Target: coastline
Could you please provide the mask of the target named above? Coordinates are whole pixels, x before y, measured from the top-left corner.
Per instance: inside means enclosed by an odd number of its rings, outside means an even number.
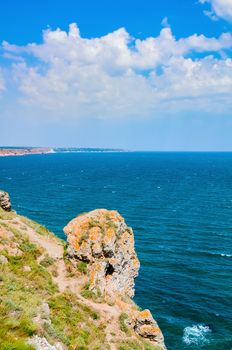
[[[9,147],[8,149],[7,147],[1,148],[0,146],[0,157],[5,157],[32,155],[43,154],[60,153],[64,154],[69,153],[117,153],[132,152],[128,150],[118,149],[107,149],[101,148],[97,149],[93,148],[71,148],[73,149],[67,148],[38,148],[34,147],[22,148],[13,148]]]
[[[52,148],[0,148],[0,157],[17,156],[31,155],[38,154],[46,154],[55,153],[55,150]]]

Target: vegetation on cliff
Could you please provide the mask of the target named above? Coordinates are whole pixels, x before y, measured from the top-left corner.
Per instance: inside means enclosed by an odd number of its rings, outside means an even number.
[[[0,350],[56,350],[113,349],[124,350],[141,349],[152,350],[164,349],[135,332],[130,320],[132,315],[145,316],[127,296],[108,299],[101,293],[97,294],[95,290],[89,290],[88,263],[79,261],[75,262],[67,257],[67,248],[66,243],[60,240],[45,228],[38,224],[13,212],[7,212],[0,208],[0,344]]]

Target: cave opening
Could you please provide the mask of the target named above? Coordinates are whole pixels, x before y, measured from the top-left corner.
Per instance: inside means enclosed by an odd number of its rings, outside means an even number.
[[[105,276],[112,276],[114,272],[114,268],[109,262],[106,268]]]

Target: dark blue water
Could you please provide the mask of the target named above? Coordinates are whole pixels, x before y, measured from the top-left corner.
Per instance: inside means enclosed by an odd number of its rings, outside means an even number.
[[[232,347],[232,153],[108,153],[81,153],[77,154],[55,154],[0,158],[0,187],[10,192],[14,208],[19,212],[46,225],[59,236],[63,237],[62,229],[67,222],[79,213],[98,208],[116,209],[124,216],[127,222],[134,230],[138,255],[141,262],[141,269],[136,285],[136,302],[142,307],[150,308],[161,326],[169,350],[195,349],[228,350]]]

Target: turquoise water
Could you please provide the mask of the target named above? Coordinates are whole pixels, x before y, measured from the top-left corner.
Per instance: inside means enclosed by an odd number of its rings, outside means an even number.
[[[232,346],[232,186],[232,153],[90,153],[56,154],[0,158],[0,187],[10,192],[14,208],[19,212],[46,225],[59,236],[63,237],[62,229],[69,220],[79,213],[98,208],[118,209],[127,222],[134,230],[138,255],[141,262],[140,274],[136,282],[136,302],[142,307],[150,308],[161,326],[169,350],[201,349],[210,350],[231,350]]]

